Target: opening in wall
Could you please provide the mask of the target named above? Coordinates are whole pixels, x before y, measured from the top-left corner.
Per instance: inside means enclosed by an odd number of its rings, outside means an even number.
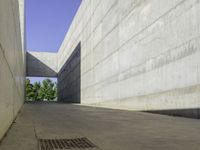
[[[53,78],[37,77],[26,77],[26,101],[57,101],[57,78]]]

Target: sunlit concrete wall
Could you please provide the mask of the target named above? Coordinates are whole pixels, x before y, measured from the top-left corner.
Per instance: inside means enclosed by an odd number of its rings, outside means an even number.
[[[104,106],[139,110],[192,110],[185,112],[179,112],[184,115],[200,116],[199,112],[200,104],[200,21],[200,5],[199,0],[83,0],[81,5],[65,38],[60,48],[58,55],[58,68],[60,69],[69,57],[76,46],[81,40],[81,102],[84,104],[94,104],[100,106]]]
[[[0,139],[1,139],[11,124],[18,112],[22,105],[24,101],[24,92],[25,70],[25,54],[24,47],[22,43],[23,37],[22,36],[24,32],[23,30],[24,6],[24,0],[0,0]]]
[[[28,51],[26,55],[26,76],[41,77],[57,77],[58,68],[57,61],[57,53],[45,52]]]

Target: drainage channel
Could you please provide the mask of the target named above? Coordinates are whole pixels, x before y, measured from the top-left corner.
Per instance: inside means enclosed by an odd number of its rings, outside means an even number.
[[[68,139],[38,139],[39,149],[40,150],[66,150],[73,149],[77,150],[86,149],[92,149],[90,150],[94,149],[96,150],[99,148],[96,145],[91,142],[88,138],[84,137],[80,138]]]

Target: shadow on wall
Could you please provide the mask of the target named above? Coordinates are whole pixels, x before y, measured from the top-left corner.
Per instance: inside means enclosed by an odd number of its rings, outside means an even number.
[[[26,52],[26,57],[27,61],[25,62],[27,62],[26,67],[26,76],[33,77],[57,77],[57,72],[56,72],[40,60],[31,54],[32,53]]]
[[[80,60],[81,56],[81,43],[79,43],[69,58],[61,69],[58,74],[58,101],[62,102],[71,103],[80,103],[81,101],[81,97],[80,99],[81,94],[80,87],[81,83],[80,72],[81,74],[80,68],[81,70],[81,64]]]

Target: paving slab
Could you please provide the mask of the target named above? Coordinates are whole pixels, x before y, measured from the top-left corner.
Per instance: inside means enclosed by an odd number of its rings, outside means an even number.
[[[0,146],[0,150],[38,150],[38,139],[70,139],[86,137],[94,144],[98,147],[94,148],[88,148],[92,150],[168,150],[200,150],[200,120],[167,116],[147,113],[121,110],[101,108],[69,104],[49,103],[26,103],[6,136],[3,140]]]

